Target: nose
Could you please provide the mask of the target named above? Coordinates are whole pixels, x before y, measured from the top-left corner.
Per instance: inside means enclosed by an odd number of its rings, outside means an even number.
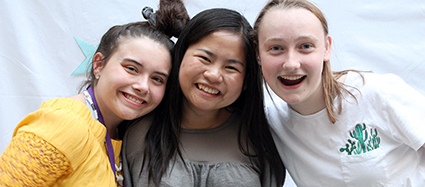
[[[139,92],[144,95],[149,93],[149,77],[145,76],[142,76],[138,78],[136,82],[132,85],[132,88],[138,92]]]
[[[209,81],[212,83],[218,83],[222,81],[223,79],[221,69],[218,65],[214,65],[216,66],[211,66],[207,68],[207,69],[204,73],[204,77]]]
[[[300,60],[299,55],[296,51],[292,50],[288,50],[288,52],[286,53],[283,65],[283,68],[287,70],[292,71],[297,69],[300,68]]]

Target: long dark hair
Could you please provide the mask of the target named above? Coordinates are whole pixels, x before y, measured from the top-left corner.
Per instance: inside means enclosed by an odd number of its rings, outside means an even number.
[[[285,169],[274,144],[263,109],[263,103],[262,80],[259,67],[256,60],[253,39],[250,34],[252,28],[249,23],[242,15],[235,11],[226,9],[210,9],[202,12],[193,17],[182,31],[176,44],[174,50],[173,66],[169,81],[169,86],[161,106],[164,110],[158,110],[155,114],[153,122],[146,135],[145,144],[143,167],[147,167],[149,174],[149,180],[153,181],[155,185],[159,185],[162,177],[167,170],[170,161],[177,156],[183,160],[179,146],[180,144],[179,139],[181,127],[182,114],[181,105],[184,97],[179,84],[178,75],[179,69],[184,55],[189,46],[199,41],[213,32],[225,30],[238,34],[243,38],[243,45],[245,53],[246,65],[246,72],[244,80],[244,89],[238,99],[228,107],[241,111],[243,118],[241,122],[241,126],[244,130],[239,129],[238,133],[239,145],[241,152],[250,157],[254,157],[258,158],[261,175],[260,178],[263,182],[266,166],[269,166],[270,171],[275,178],[278,186],[282,186],[285,174]],[[249,149],[248,144],[252,146],[254,155]]]

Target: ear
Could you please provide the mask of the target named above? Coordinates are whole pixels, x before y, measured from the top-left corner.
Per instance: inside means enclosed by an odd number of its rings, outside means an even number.
[[[331,56],[331,49],[332,39],[330,35],[327,35],[325,39],[325,46],[324,61],[329,61]]]
[[[93,67],[93,72],[95,75],[99,74],[102,69],[104,65],[104,57],[102,53],[98,52],[94,55],[92,63]]]
[[[258,65],[262,66],[261,61],[261,59],[258,53],[257,54],[257,61]]]
[[[254,44],[256,53],[256,57],[258,65],[260,65],[261,67],[262,63],[261,65],[261,60],[259,52],[259,46],[257,41],[254,41]]]

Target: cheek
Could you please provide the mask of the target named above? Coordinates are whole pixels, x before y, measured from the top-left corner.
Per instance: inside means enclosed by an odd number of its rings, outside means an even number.
[[[282,64],[279,58],[275,57],[265,56],[266,57],[261,57],[261,65],[264,77],[265,76],[266,76],[274,74],[280,70],[282,66]]]
[[[188,58],[184,57],[181,64],[180,63],[179,74],[179,79],[184,78],[186,77],[189,72],[190,74],[190,69],[192,69],[193,63],[190,62]]]
[[[152,90],[151,94],[152,92],[152,98],[156,105],[158,105],[162,100],[164,96],[165,92],[165,85],[163,86],[156,86],[152,87],[151,92]]]
[[[129,80],[125,80],[124,77],[120,76],[117,76],[114,74],[109,73],[108,76],[105,76],[101,77],[97,83],[97,86],[102,88],[103,90],[112,91],[120,88],[124,86],[124,85],[128,85]],[[106,75],[105,73],[104,75]]]
[[[181,65],[180,64],[179,74],[179,78],[180,84],[184,84],[191,79],[203,73],[204,69],[205,69],[203,64],[196,59],[192,58],[188,58],[186,59],[184,58]]]
[[[187,72],[186,68],[185,68],[182,66],[179,71],[178,78],[179,83],[181,86],[185,84],[184,83],[188,81],[187,79],[188,79],[187,73],[185,72]]]
[[[237,97],[235,98],[238,98],[240,93],[242,92],[244,83],[244,75],[240,75],[230,78],[227,79],[229,80],[227,84],[228,85],[233,85],[229,88],[232,89],[234,93],[239,93],[237,94],[233,94]]]
[[[301,60],[303,63],[303,67],[309,71],[310,72],[317,72],[321,73],[323,68],[323,59],[321,55],[321,54],[316,53],[314,54],[306,55],[305,54]]]
[[[314,82],[315,83],[311,83],[315,85],[320,85],[322,81],[323,63],[324,62],[318,62],[314,63],[305,64],[305,66],[304,67],[311,77],[310,80]]]

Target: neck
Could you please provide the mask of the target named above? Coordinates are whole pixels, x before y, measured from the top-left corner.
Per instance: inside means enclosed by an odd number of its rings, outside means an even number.
[[[325,101],[324,98],[324,94],[323,89],[319,89],[319,91],[309,97],[308,99],[303,102],[298,104],[294,104],[290,105],[291,108],[297,112],[303,115],[309,115],[314,114],[320,111],[326,107]]]
[[[99,110],[102,115],[104,122],[104,124],[107,130],[110,135],[111,138],[115,138],[116,136],[116,130],[119,125],[123,120],[116,117],[117,116],[111,115],[104,115],[106,114],[104,111],[101,103],[98,103]]]
[[[121,122],[123,121],[112,123],[108,123],[105,118],[105,127],[106,127],[109,134],[112,139],[116,138],[116,130],[120,123]]]
[[[201,111],[193,109],[187,107],[183,107],[183,114],[181,126],[184,129],[210,129],[215,128],[219,126],[229,119],[230,115],[231,117],[231,112],[228,111],[224,108],[212,111]]]
[[[100,119],[101,115],[103,118],[103,122],[111,138],[115,138],[116,136],[116,130],[118,126],[118,125],[124,120],[120,119],[114,115],[108,115],[106,110],[103,109],[106,107],[104,107],[102,102],[99,100],[97,99],[99,98],[96,91],[95,90],[94,93],[95,97],[91,99],[96,100],[96,101],[98,109],[98,112],[100,112],[100,114],[98,114],[99,122],[101,121]],[[92,89],[94,90],[94,88]]]

